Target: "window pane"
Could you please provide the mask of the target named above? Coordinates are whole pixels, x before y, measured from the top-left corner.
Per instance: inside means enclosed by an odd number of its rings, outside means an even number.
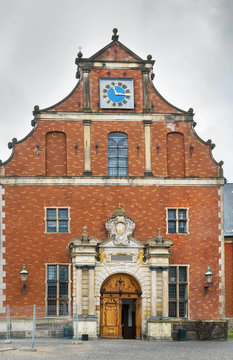
[[[176,302],[169,302],[169,317],[177,317],[176,312]]]
[[[187,317],[187,303],[185,302],[180,302],[179,305],[179,317]]]
[[[176,221],[169,221],[168,224],[168,233],[176,233]]]
[[[179,299],[182,300],[187,299],[187,291],[186,293],[187,286],[184,284],[180,285],[179,286]]]
[[[57,304],[56,300],[48,300],[48,307],[47,311],[48,315],[52,316],[56,316],[57,314],[57,308],[56,304]]]
[[[118,176],[128,176],[128,169],[126,168],[119,168],[118,171]]]
[[[68,220],[59,220],[59,232],[66,233],[64,232],[68,232]]]
[[[56,219],[56,209],[47,209],[47,219]]]
[[[170,267],[169,270],[169,281],[171,282],[175,282],[176,280],[176,267]]]
[[[187,232],[186,229],[186,221],[180,220],[178,223],[178,232],[181,233],[186,233]]]
[[[58,215],[59,219],[63,218],[62,219],[68,218],[68,209],[59,209],[58,211]]]
[[[186,269],[187,271],[186,267],[179,267],[179,282],[186,282],[187,280],[187,273]]]
[[[118,157],[126,157],[127,159],[128,155],[127,157],[128,153],[128,149],[126,148],[119,148],[118,153]]]
[[[48,268],[48,280],[57,280],[57,266],[55,265],[49,265]]]
[[[60,299],[62,297],[67,297],[68,295],[68,282],[60,282],[59,285],[59,293],[60,297],[59,295]]]
[[[56,232],[56,221],[54,220],[48,220],[47,223],[47,232]]]
[[[177,297],[176,288],[176,284],[169,284],[169,299],[176,299]]]
[[[123,168],[121,167],[126,168],[127,167],[128,159],[120,158],[119,161],[119,168]]]
[[[178,218],[181,219],[186,219],[186,209],[179,209],[178,212]]]
[[[57,283],[53,282],[49,283],[48,284],[48,298],[56,298],[57,296]]]
[[[116,169],[117,165],[117,158],[110,158],[109,161],[109,167],[113,168],[112,167],[114,168],[115,167]]]
[[[65,281],[68,281],[68,266],[66,265],[60,265],[59,270],[59,278],[61,282],[61,280]]]
[[[108,175],[111,176],[117,176],[118,175],[117,172],[117,168],[109,168],[108,171]]]
[[[68,315],[68,301],[65,301],[63,300],[59,302],[59,315],[61,316]]]
[[[168,219],[173,219],[171,220],[176,219],[176,210],[174,209],[169,209],[168,212]]]

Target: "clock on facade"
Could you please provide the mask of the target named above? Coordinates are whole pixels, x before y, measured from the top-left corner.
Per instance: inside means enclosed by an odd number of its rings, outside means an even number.
[[[134,109],[134,88],[133,79],[109,78],[100,78],[100,107],[103,108],[118,109],[122,108],[129,109]]]

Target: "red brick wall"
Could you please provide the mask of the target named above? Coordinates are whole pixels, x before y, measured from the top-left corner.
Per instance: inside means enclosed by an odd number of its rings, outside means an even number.
[[[67,150],[67,176],[83,176],[83,126],[82,121],[46,121],[39,120],[37,128],[33,135],[23,142],[15,145],[15,153],[13,159],[5,165],[6,171],[6,175],[16,175],[29,176],[46,175],[46,134],[51,131],[64,132],[66,136]],[[144,176],[144,126],[142,122],[124,121],[113,121],[109,122],[101,121],[93,121],[91,125],[91,150],[92,170],[94,176],[108,176],[108,170],[107,148],[108,144],[108,133],[115,131],[120,131],[128,134],[129,158],[129,176]],[[209,145],[206,145],[198,139],[190,129],[190,123],[173,124],[174,131],[179,132],[184,135],[185,171],[185,175],[188,177],[194,176],[199,177],[218,177],[218,166],[212,159],[210,155]],[[167,167],[167,135],[171,130],[169,123],[157,122],[151,123],[151,137],[152,171],[155,176],[168,176]],[[64,150],[56,148],[56,157]],[[37,154],[37,144],[39,144],[40,152],[39,157]],[[191,143],[193,147],[193,155],[190,154],[190,147]],[[178,176],[178,174],[173,172],[171,176]],[[98,144],[98,154],[96,150],[96,144]],[[136,150],[139,145],[139,152]],[[77,151],[75,147],[77,143]]]
[[[225,283],[226,301],[226,305],[225,303],[226,309],[226,316],[228,317],[233,316],[233,281],[232,283],[233,275],[233,243],[225,243]]]
[[[112,60],[117,61],[115,60],[126,61],[137,61],[134,57],[123,49],[123,48],[116,44],[114,44],[114,45],[110,47],[105,51],[98,56],[97,56],[94,58],[97,62],[97,60]]]
[[[172,133],[168,133],[167,136],[167,160],[168,176],[173,177],[184,177],[185,175],[185,166],[184,145],[184,135],[180,133],[174,132]]]
[[[44,304],[45,290],[45,263],[63,263],[69,261],[67,246],[74,237],[82,234],[84,225],[88,226],[88,234],[102,240],[108,236],[105,227],[105,221],[109,218],[120,202],[129,217],[133,218],[136,224],[134,235],[138,240],[146,241],[157,234],[157,228],[162,227],[162,235],[171,239],[174,243],[171,249],[171,264],[190,264],[190,319],[208,319],[219,318],[219,272],[220,268],[218,260],[220,256],[219,252],[218,205],[219,196],[215,187],[163,187],[91,186],[11,186],[6,188],[4,199],[6,203],[4,210],[6,214],[6,234],[6,265],[3,269],[7,271],[6,286],[7,304],[14,305]],[[44,207],[71,206],[71,234],[45,234]],[[166,235],[166,207],[189,207],[189,234],[180,235],[172,234]],[[24,263],[30,273],[27,286],[29,295],[23,296],[19,273]],[[209,264],[214,275],[214,284],[208,291],[208,295],[204,298],[204,275]]]
[[[60,132],[50,132],[46,134],[46,174],[48,176],[66,176],[67,174],[67,153],[66,136],[64,133]]]

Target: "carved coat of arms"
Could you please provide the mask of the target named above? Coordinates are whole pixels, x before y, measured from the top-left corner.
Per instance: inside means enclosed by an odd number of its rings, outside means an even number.
[[[110,238],[113,238],[113,243],[116,245],[128,245],[130,241],[129,238],[132,235],[135,228],[135,224],[133,220],[130,218],[125,216],[125,212],[119,205],[117,210],[115,210],[114,215],[106,221],[106,229],[108,230],[108,234]]]

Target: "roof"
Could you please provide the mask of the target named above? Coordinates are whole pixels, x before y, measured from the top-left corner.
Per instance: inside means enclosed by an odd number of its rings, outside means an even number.
[[[227,236],[233,236],[233,183],[229,183],[224,185],[224,235]]]

